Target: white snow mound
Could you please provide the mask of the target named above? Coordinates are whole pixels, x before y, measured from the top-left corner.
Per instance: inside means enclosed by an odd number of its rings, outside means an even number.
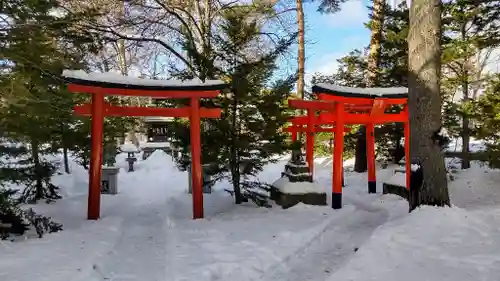
[[[272,185],[273,186],[283,193],[292,194],[296,194],[317,193],[325,193],[324,188],[320,186],[315,182],[290,182],[288,177],[284,176],[275,181]]]
[[[424,207],[401,219],[392,221],[380,227],[347,264],[330,277],[330,281],[342,280],[385,281],[397,281],[401,280],[410,281],[432,280],[449,281],[487,280],[496,281],[500,275],[500,229],[500,209],[469,211],[458,208],[446,208]]]
[[[145,169],[151,170],[158,169],[166,169],[164,170],[176,168],[174,161],[171,156],[166,153],[162,150],[160,149],[156,149],[146,160],[142,161],[141,166]]]

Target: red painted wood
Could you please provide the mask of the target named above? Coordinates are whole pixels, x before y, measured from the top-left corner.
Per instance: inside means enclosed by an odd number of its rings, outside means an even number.
[[[306,132],[310,131],[305,127],[291,126],[283,129],[285,130],[283,131],[293,133],[302,132]],[[319,127],[315,127],[312,131],[316,133],[321,132],[329,132],[333,133],[335,129],[335,126],[327,128]],[[344,132],[350,132],[352,128],[346,127],[344,128]]]
[[[104,124],[104,95],[100,94],[97,94],[92,96],[92,108],[91,131],[91,152],[89,176],[88,208],[87,218],[90,220],[95,220],[99,219],[100,215],[101,178],[102,160],[103,122]]]
[[[68,84],[68,90],[72,92],[83,92],[92,94],[92,104],[86,104],[74,107],[74,113],[78,115],[91,116],[92,120],[92,127],[91,131],[92,139],[91,158],[89,178],[88,219],[98,219],[100,214],[100,191],[101,179],[103,124],[105,116],[154,116],[177,117],[190,117],[190,127],[192,163],[193,211],[193,219],[203,218],[203,197],[202,182],[201,157],[200,124],[200,118],[219,118],[221,114],[221,109],[217,109],[199,108],[199,98],[214,98],[219,94],[219,90],[201,91],[159,91],[143,89],[139,90],[134,89],[112,88],[106,88],[73,84]],[[156,108],[123,106],[123,107],[109,105],[104,103],[104,95],[139,96],[147,96],[157,98],[191,98],[191,107],[177,108]]]
[[[407,114],[403,113],[393,114],[385,114],[378,116],[371,116],[368,114],[360,114],[344,113],[342,115],[345,121],[344,124],[366,124],[370,123],[375,124],[380,124],[398,122],[402,122],[400,123],[407,122],[408,118]],[[321,113],[319,117],[321,124],[327,124],[336,123],[336,116],[328,113]]]
[[[200,219],[204,217],[203,196],[201,154],[200,126],[200,121],[199,98],[191,98],[190,132],[191,144],[191,156],[192,189],[193,211],[193,219]]]
[[[321,93],[317,95],[319,100],[327,101],[332,102],[337,102],[347,104],[355,104],[359,105],[363,104],[368,105],[372,105],[374,100],[374,98],[369,98],[349,97],[345,97],[332,95],[328,94]],[[407,102],[407,98],[380,98],[386,100],[386,104],[394,105],[401,104],[406,104]]]
[[[334,139],[333,168],[332,193],[342,194],[343,162],[344,137],[343,126],[344,128],[344,117],[343,119],[344,104],[340,103],[336,104],[337,114],[337,125],[335,131]]]
[[[374,125],[372,124],[367,124],[366,127],[366,136],[367,154],[367,158],[368,178],[368,182],[375,182],[376,180],[375,151],[375,144],[374,129]]]
[[[313,175],[314,171],[314,127],[315,127],[314,123],[315,113],[312,109],[308,109],[307,112],[308,122],[306,140],[306,160],[308,164],[309,168],[309,172]]]
[[[180,117],[184,117],[188,118],[190,115],[191,107],[175,108],[166,108],[144,107],[120,106],[116,106],[105,104],[104,109],[104,116],[141,116]],[[219,108],[200,108],[199,111],[200,117],[205,118],[220,118],[222,110]],[[91,115],[91,104],[83,104],[85,105],[75,106],[74,109],[74,113],[78,115],[89,116]]]
[[[332,103],[322,101],[314,100],[308,100],[292,99],[288,101],[288,105],[291,107],[299,109],[312,109],[330,111],[334,110],[334,104]]]
[[[220,90],[200,91],[164,91],[150,90],[140,89],[142,90],[135,89],[113,88],[107,88],[92,86],[73,84],[69,84],[67,89],[71,92],[77,92],[95,94],[113,95],[124,96],[146,96],[160,98],[189,98],[193,97],[204,98],[215,98],[219,94]]]

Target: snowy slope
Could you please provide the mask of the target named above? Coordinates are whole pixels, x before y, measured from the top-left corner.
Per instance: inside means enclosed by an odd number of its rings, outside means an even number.
[[[500,191],[498,184],[500,177],[500,171],[491,171],[475,163],[471,169],[459,173],[454,181],[449,184],[453,208],[423,207],[397,220],[391,220],[376,230],[372,236],[348,262],[328,279],[329,281],[348,280],[420,281],[425,280],[461,281],[474,280],[500,280]]]
[[[251,203],[235,206],[232,199],[223,189],[229,186],[227,182],[217,183],[212,194],[204,194],[206,219],[193,221],[191,217],[191,197],[187,192],[188,174],[177,170],[170,156],[159,150],[144,161],[138,159],[135,172],[127,173],[124,154],[117,157],[119,168],[119,194],[102,196],[102,220],[91,222],[85,220],[86,208],[87,173],[72,162],[72,174],[56,176],[53,180],[63,187],[64,198],[51,205],[39,204],[36,209],[63,223],[65,230],[45,237],[14,243],[0,241],[0,280],[24,281],[39,280],[61,281],[128,280],[264,280],[302,281],[309,280],[399,280],[497,280],[499,264],[500,194],[497,184],[500,180],[500,173],[475,165],[467,171],[460,171],[450,185],[451,198],[457,207],[445,209],[424,208],[409,215],[407,202],[393,195],[367,194],[366,174],[345,173],[344,208],[336,211],[326,207],[300,205],[284,210],[276,206],[270,209],[258,208]],[[329,195],[331,188],[331,162],[327,159],[317,159],[315,169],[315,180]],[[278,178],[288,158],[269,165],[258,177],[261,181],[272,182]],[[381,191],[382,183],[393,175],[391,168],[377,171],[378,190]]]

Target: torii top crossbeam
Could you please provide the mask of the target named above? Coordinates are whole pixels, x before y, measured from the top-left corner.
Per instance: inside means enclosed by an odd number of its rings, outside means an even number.
[[[63,71],[64,80],[69,83],[68,89],[73,92],[82,92],[94,94],[97,92],[107,95],[134,96],[146,96],[160,98],[189,98],[193,97],[204,98],[214,98],[218,95],[220,90],[226,89],[227,85],[223,82],[219,80],[207,80],[203,82],[199,80],[177,81],[179,80],[160,80],[144,79],[125,76],[114,73],[89,73],[79,70],[74,71],[68,70]]]
[[[312,90],[317,99],[313,100],[290,100],[288,103],[290,107],[307,110],[307,116],[294,117],[291,121],[293,126],[307,126],[307,150],[312,150],[313,144],[314,132],[318,132],[315,126],[328,124],[334,126],[335,137],[334,142],[332,194],[332,208],[341,208],[342,188],[342,160],[345,125],[356,124],[362,124],[366,126],[367,134],[368,188],[370,193],[376,193],[374,134],[374,124],[401,122],[405,124],[405,145],[407,188],[409,188],[410,165],[409,156],[409,124],[407,108],[407,101],[408,89],[403,87],[395,88],[361,88],[345,87],[332,84],[321,83],[313,86]],[[312,151],[308,151],[308,160],[312,172]]]

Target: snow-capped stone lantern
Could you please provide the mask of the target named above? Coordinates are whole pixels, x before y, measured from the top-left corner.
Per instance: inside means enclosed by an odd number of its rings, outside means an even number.
[[[127,153],[127,158],[125,159],[128,164],[128,172],[133,172],[134,170],[134,164],[137,160],[136,156],[135,158],[135,153],[139,153],[139,149],[134,145],[131,143],[126,143],[122,145],[121,150],[126,153]]]
[[[285,166],[285,170],[282,174],[282,178],[284,176],[288,177],[290,182],[305,182],[303,181],[313,182],[312,175],[309,170],[309,167],[307,163],[303,158],[300,150],[293,150],[291,158]]]
[[[327,198],[325,190],[319,186],[314,182],[307,163],[303,158],[300,150],[293,150],[291,158],[285,166],[285,171],[281,173],[281,177],[272,184],[271,197],[276,203],[286,209],[302,202],[302,203],[310,205],[327,205]]]

